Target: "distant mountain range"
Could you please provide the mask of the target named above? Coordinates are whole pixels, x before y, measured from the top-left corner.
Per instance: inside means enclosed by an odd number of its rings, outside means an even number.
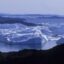
[[[40,24],[41,22],[47,22],[48,21],[48,22],[52,22],[54,18],[55,19],[55,22],[54,23],[56,22],[56,19],[57,19],[57,21],[61,21],[64,20],[64,16],[60,16],[60,15],[40,15],[40,14],[24,14],[24,15],[0,14],[0,24],[9,23],[11,24],[11,23],[20,23],[28,26],[38,26],[39,25],[41,26],[42,24]],[[60,19],[60,20],[59,20]],[[39,24],[38,24],[39,23]]]
[[[63,16],[53,15],[47,15],[33,14],[19,15],[14,15],[10,14],[12,15],[8,14],[0,14],[0,35],[1,41],[0,39],[1,43],[2,43],[2,42],[6,44],[9,44],[10,46],[13,45],[13,46],[19,44],[17,45],[23,44],[21,45],[25,46],[25,43],[30,49],[30,47],[35,49],[36,48],[40,48],[38,49],[42,48],[43,49],[43,45],[45,45],[43,42],[47,43],[46,44],[46,46],[44,48],[44,49],[48,49],[47,50],[56,46],[57,45],[59,45],[63,44],[64,44],[64,27],[63,29],[64,25],[64,17]],[[60,41],[60,43],[58,44],[58,41]],[[36,37],[39,37],[37,40]],[[52,41],[54,44],[51,44]],[[63,39],[61,39],[62,36]],[[47,44],[48,43],[50,44]],[[52,46],[53,45],[55,46]]]
[[[16,18],[25,18],[23,17],[27,18],[25,17],[30,18],[35,18],[33,17],[40,18],[64,18],[64,16],[60,15],[49,15],[37,14],[0,14],[0,18],[2,16],[3,17]]]

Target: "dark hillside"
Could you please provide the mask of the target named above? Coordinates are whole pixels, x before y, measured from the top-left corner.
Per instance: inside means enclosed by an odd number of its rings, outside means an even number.
[[[36,63],[41,64],[56,64],[60,63],[61,64],[63,61],[63,64],[64,64],[64,45],[60,45],[62,46],[58,46],[52,49],[47,51],[37,50],[28,50],[26,49],[22,51],[16,52],[2,53],[0,53],[0,63],[3,64],[38,64]]]

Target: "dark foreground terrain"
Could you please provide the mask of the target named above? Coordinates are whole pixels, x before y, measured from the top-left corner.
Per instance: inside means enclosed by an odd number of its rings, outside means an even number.
[[[26,49],[22,51],[16,52],[2,53],[0,51],[0,64],[38,64],[36,63],[41,64],[56,64],[61,63],[59,64],[64,64],[64,45],[63,45],[56,47],[50,50],[46,51],[38,50],[40,51],[34,50],[26,50]]]

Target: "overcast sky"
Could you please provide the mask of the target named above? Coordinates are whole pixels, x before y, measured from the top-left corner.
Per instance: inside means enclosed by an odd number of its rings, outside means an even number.
[[[0,0],[0,13],[9,13],[12,14],[10,13],[15,14],[55,14],[64,15],[64,0]]]

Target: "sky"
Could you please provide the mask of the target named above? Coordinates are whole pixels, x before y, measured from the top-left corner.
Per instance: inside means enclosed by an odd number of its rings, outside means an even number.
[[[53,14],[64,15],[64,0],[0,0],[0,13],[4,13],[13,14]]]

